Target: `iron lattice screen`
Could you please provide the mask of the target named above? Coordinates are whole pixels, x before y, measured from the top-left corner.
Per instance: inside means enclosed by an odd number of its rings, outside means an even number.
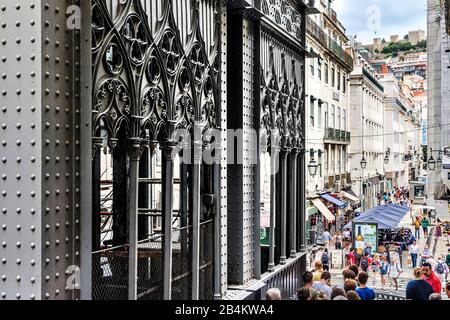
[[[200,227],[200,260],[199,262],[200,266],[199,289],[199,299],[204,300],[212,300],[213,296],[214,288],[213,289],[214,281],[213,275],[214,270],[213,261],[214,255],[213,249],[214,227],[213,220],[209,220],[209,221],[202,223]]]
[[[138,278],[137,282],[138,290],[138,300],[163,300],[163,251],[162,249],[164,236],[160,235],[156,235],[144,240],[138,242]]]
[[[92,294],[93,300],[126,300],[128,297],[128,249],[127,245],[124,245],[116,247],[98,251],[92,253],[93,272],[92,281]]]
[[[192,291],[192,225],[187,227],[173,229],[173,250],[172,257],[173,261],[172,272],[172,300],[187,300],[191,299]]]

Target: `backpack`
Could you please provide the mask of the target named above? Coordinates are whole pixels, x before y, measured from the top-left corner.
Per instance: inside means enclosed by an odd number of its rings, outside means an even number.
[[[322,255],[321,261],[322,259],[322,264],[327,265],[329,264],[329,258],[328,253],[325,253],[325,251]]]
[[[368,260],[365,256],[364,258],[362,258],[361,263],[361,267],[365,272],[368,268]]]
[[[439,274],[444,274],[445,270],[444,265],[443,263],[438,263],[438,265],[436,267],[436,272]]]

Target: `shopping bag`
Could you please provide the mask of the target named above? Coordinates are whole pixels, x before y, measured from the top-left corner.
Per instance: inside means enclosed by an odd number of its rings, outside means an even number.
[[[412,266],[412,261],[411,256],[408,255],[407,260],[407,264],[408,266]]]

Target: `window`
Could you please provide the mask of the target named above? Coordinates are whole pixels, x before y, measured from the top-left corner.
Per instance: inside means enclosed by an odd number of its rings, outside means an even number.
[[[340,173],[341,171],[341,149],[342,148],[338,147],[337,154],[337,173]]]
[[[347,82],[346,75],[347,74],[343,73],[343,78],[342,76],[343,80],[342,85],[342,90],[345,95],[346,92],[346,88]]]
[[[324,69],[324,76],[325,76],[324,80],[327,85],[329,81],[329,69],[328,64],[329,63],[325,62]]]
[[[322,78],[322,60],[320,57],[318,60],[318,66],[317,71],[319,80],[323,79]]]
[[[320,165],[319,170],[319,176],[322,177],[322,154],[320,151],[318,154],[318,164]]]
[[[326,147],[324,150],[324,159],[325,157],[324,166],[324,171],[326,175],[328,172],[328,167],[329,155],[328,150]]]
[[[331,72],[331,86],[334,87],[335,87],[335,69],[336,68],[332,67]]]
[[[318,128],[321,128],[322,126],[322,106],[323,102],[321,100],[318,105]]]
[[[325,109],[324,120],[325,122],[324,127],[327,128],[328,128],[329,118],[328,120],[329,115],[328,110],[328,104],[329,103],[325,102]]]
[[[331,123],[331,128],[335,128],[335,107],[333,104],[331,107],[331,117],[330,121],[331,119],[330,125]]]
[[[337,109],[337,129],[339,129],[340,131],[341,127],[341,110],[339,106]]]
[[[341,75],[339,71],[337,73],[337,90],[340,90],[340,87]]]
[[[314,125],[315,120],[314,117],[315,113],[314,104],[314,98],[312,95],[310,98],[310,126],[313,127],[314,127],[315,123]]]
[[[346,115],[346,109],[342,109],[342,116],[343,124],[342,129],[343,131],[347,131],[347,123],[346,120],[347,122],[346,118],[347,120]]]
[[[315,59],[311,59],[311,65],[310,66],[311,70],[310,68],[311,72],[311,75],[314,76],[314,67],[315,69],[314,63]]]

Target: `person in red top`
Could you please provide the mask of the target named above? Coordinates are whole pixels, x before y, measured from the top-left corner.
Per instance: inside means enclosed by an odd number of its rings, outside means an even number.
[[[441,283],[440,279],[436,276],[432,270],[432,265],[428,262],[424,262],[422,266],[422,273],[424,277],[422,278],[425,280],[432,286],[434,292],[440,294],[442,289]]]
[[[354,249],[355,248],[351,247],[347,257],[348,259],[348,265],[352,265],[355,264],[356,259],[355,261]]]

